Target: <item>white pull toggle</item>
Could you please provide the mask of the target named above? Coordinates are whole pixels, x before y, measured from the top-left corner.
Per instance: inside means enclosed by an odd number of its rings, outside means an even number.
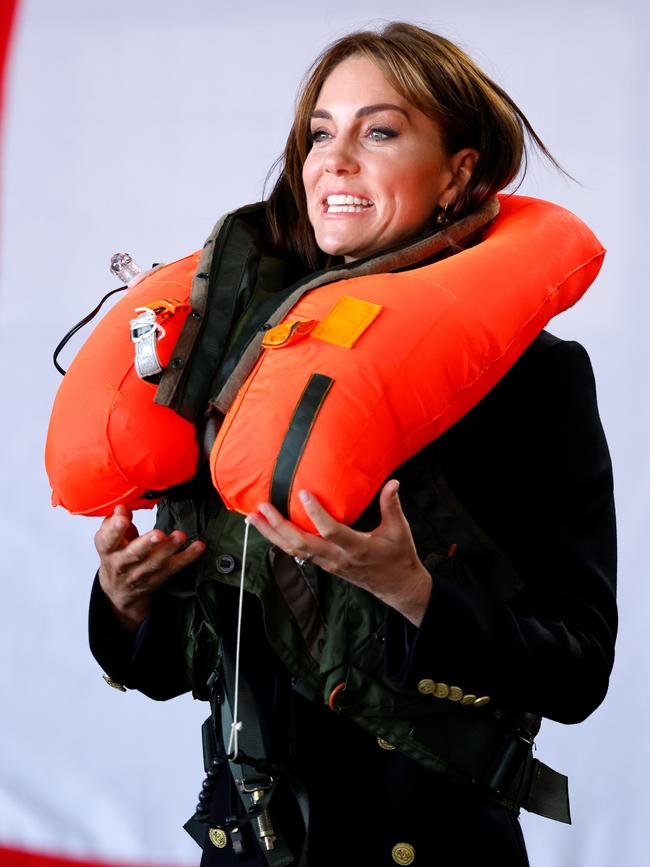
[[[157,340],[164,338],[166,333],[164,329],[157,320],[156,311],[148,307],[139,307],[134,309],[139,315],[130,321],[130,331],[131,339],[135,346],[135,354],[134,365],[138,376],[142,379],[153,376],[162,372],[163,368],[160,362],[157,351]]]

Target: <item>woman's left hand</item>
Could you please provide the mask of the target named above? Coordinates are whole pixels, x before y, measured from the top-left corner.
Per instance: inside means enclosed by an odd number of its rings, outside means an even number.
[[[271,542],[298,560],[310,560],[323,569],[369,591],[391,607],[399,611],[412,623],[419,626],[429,601],[432,584],[431,576],[418,558],[410,527],[401,508],[398,495],[399,481],[391,480],[383,487],[379,498],[381,521],[378,527],[370,533],[359,532],[337,521],[327,512],[313,495],[301,490],[299,495],[307,514],[321,535],[308,533],[286,519],[269,503],[260,504],[259,513],[248,515],[249,522]]]

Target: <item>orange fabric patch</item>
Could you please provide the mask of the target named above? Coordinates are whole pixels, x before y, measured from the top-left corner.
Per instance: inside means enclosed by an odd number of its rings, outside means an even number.
[[[343,295],[324,318],[312,331],[312,336],[320,340],[347,348],[352,348],[359,338],[379,314],[382,309],[382,305],[350,296]]]

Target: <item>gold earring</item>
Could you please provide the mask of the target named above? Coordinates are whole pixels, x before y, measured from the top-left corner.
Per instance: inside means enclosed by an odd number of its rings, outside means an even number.
[[[439,210],[438,214],[436,216],[435,221],[436,225],[440,228],[444,228],[448,224],[449,220],[448,209],[449,211],[449,204],[448,202],[441,206],[438,206]]]

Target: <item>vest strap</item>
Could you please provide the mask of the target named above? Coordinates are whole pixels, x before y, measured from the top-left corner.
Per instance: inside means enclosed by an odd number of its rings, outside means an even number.
[[[310,583],[304,566],[300,566],[297,562],[278,547],[272,546],[269,551],[269,560],[273,577],[282,596],[292,612],[310,654],[314,660],[320,663],[327,630],[317,593]],[[299,677],[292,688],[311,701],[316,697],[313,691],[297,686],[300,682]]]

